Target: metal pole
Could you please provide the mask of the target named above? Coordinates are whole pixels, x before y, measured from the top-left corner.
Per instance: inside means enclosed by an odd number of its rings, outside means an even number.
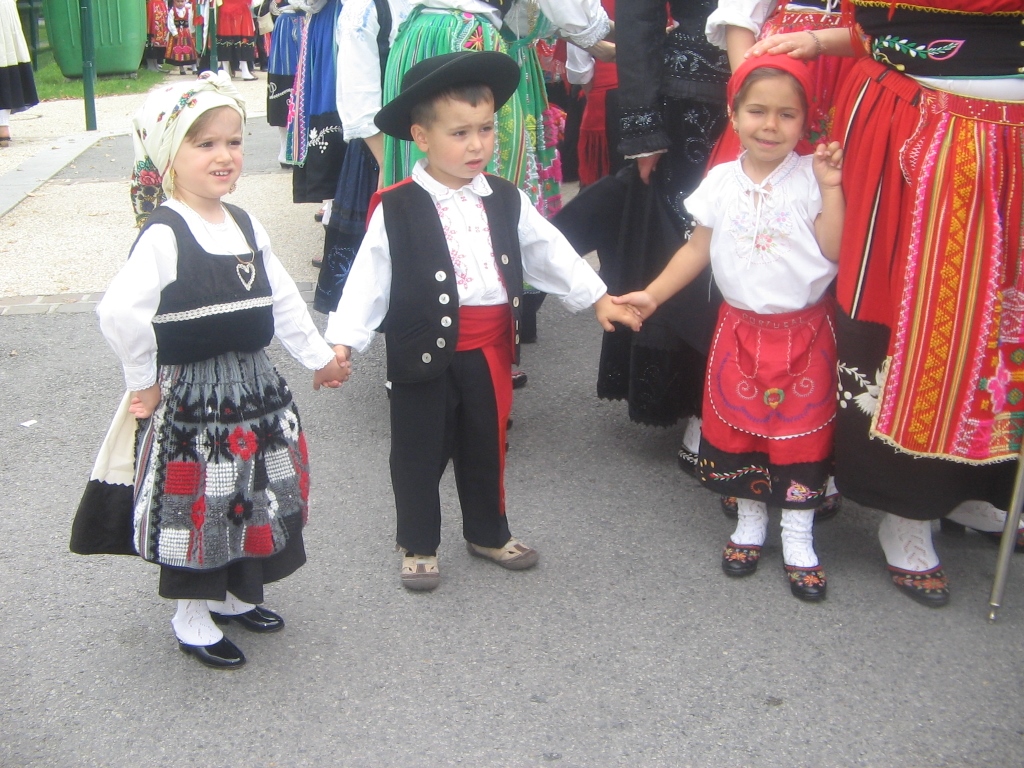
[[[1022,440],[1012,498],[1000,544],[995,573],[989,604],[988,621],[995,622],[1004,594],[1011,558],[1015,548],[1019,524],[1024,503],[1024,440]]]
[[[95,102],[95,86],[96,78],[95,55],[95,46],[93,26],[92,0],[80,0],[80,20],[83,66],[83,75],[84,98],[86,117],[86,130],[92,131],[97,129]]]
[[[207,37],[210,48],[210,71],[216,73],[219,68],[217,53],[217,38],[216,34],[217,22],[217,0],[209,0],[208,22],[209,26]]]

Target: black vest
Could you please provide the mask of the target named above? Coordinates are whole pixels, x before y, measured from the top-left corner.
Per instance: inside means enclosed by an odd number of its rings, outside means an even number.
[[[149,217],[143,226],[139,236],[154,224],[165,224],[173,230],[177,245],[177,279],[162,290],[160,302],[153,324],[158,347],[157,362],[161,365],[175,365],[202,361],[229,352],[255,352],[267,346],[274,336],[272,292],[263,262],[263,254],[255,247],[255,234],[249,216],[235,205],[224,205],[240,228],[254,256],[243,254],[243,261],[251,261],[255,271],[250,290],[246,290],[240,278],[249,279],[250,272],[239,269],[239,260],[233,255],[211,254],[201,248],[182,216],[166,206],[159,206]]]
[[[425,381],[441,375],[451,362],[459,335],[459,303],[455,272],[440,220],[430,194],[416,183],[409,181],[384,192],[381,197],[392,264],[392,275],[389,310],[380,330],[385,334],[387,351],[387,375],[390,380],[401,383]],[[482,198],[489,225],[494,256],[510,301],[515,331],[515,361],[519,359],[519,326],[523,273],[518,233],[521,200],[517,187],[502,179],[488,174],[487,180],[494,192]]]

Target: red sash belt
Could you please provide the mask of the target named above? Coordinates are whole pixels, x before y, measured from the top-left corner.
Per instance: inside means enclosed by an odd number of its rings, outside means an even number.
[[[508,303],[491,306],[462,306],[459,311],[459,334],[456,351],[466,351],[483,348],[488,346],[503,345],[511,347],[511,336],[512,330],[510,309]]]

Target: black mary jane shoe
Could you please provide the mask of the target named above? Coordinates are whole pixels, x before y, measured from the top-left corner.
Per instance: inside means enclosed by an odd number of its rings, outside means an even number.
[[[241,614],[231,615],[220,614],[211,611],[211,615],[217,624],[225,625],[233,621],[250,631],[260,633],[269,633],[282,630],[285,625],[283,617],[258,605],[249,611]]]
[[[940,529],[943,533],[955,535],[963,535],[969,527],[947,518],[940,518]],[[986,537],[998,545],[1001,543],[1002,536],[1002,532],[997,532],[981,531],[977,529],[971,528],[970,529]],[[1024,530],[1018,528],[1014,547],[1014,551],[1019,553],[1024,551]]]
[[[750,575],[756,571],[761,551],[761,546],[751,545],[736,545],[730,539],[723,551],[722,560],[722,569],[726,575],[734,577],[742,577]]]
[[[926,606],[936,608],[944,606],[949,602],[950,594],[948,586],[948,581],[940,565],[932,569],[920,572],[901,569],[890,565],[888,569],[894,585],[902,592],[914,600]]]
[[[812,602],[823,600],[826,596],[827,586],[824,570],[821,566],[803,567],[784,565],[785,571],[788,577],[792,594],[799,599]]]
[[[225,636],[219,642],[205,646],[189,645],[179,640],[178,644],[181,651],[194,657],[200,662],[208,667],[220,669],[236,669],[242,667],[246,662],[244,655],[240,649]]]
[[[720,502],[722,511],[725,516],[731,519],[738,519],[738,500],[736,496],[720,496]]]
[[[512,387],[514,389],[519,389],[525,386],[528,381],[528,377],[527,373],[521,370],[516,370],[511,373]]]

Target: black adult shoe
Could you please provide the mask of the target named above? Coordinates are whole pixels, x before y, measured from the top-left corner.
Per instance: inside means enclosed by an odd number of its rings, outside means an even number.
[[[512,372],[511,376],[512,380],[512,389],[519,389],[523,387],[527,384],[528,378],[526,372],[519,370]]]
[[[249,611],[242,614],[230,615],[221,614],[211,611],[211,615],[216,623],[224,625],[234,621],[249,631],[261,633],[267,633],[279,631],[284,628],[285,623],[283,617],[258,605]]]
[[[950,595],[948,581],[940,564],[934,568],[923,572],[909,571],[889,565],[888,569],[894,585],[902,592],[914,600],[929,607],[936,608],[942,607],[949,603]]]
[[[182,652],[193,655],[198,661],[207,666],[220,669],[238,669],[246,663],[245,657],[240,649],[225,636],[219,642],[205,646],[189,645],[179,640],[178,644]]]

